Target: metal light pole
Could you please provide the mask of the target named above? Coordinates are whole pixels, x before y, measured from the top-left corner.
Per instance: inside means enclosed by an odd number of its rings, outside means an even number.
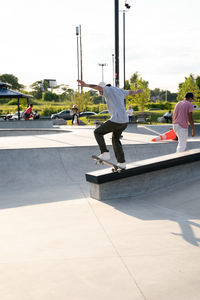
[[[115,85],[115,81],[114,68],[114,54],[112,54],[112,60],[113,74],[113,87]]]
[[[124,80],[124,90],[125,88],[125,82],[126,78],[125,71],[125,12],[127,11],[123,10],[123,66]]]
[[[99,63],[98,65],[102,67],[102,82],[104,82],[104,74],[103,70],[104,66],[108,66],[107,65],[106,63]]]
[[[127,11],[128,10],[123,10],[123,65],[124,81],[124,87],[125,89],[126,73],[126,69],[125,64],[126,66],[126,62],[125,47],[126,49],[125,40],[126,40],[125,37],[125,14]],[[126,9],[130,9],[131,7],[125,0],[125,5]]]
[[[165,94],[165,100],[167,103],[168,99],[167,100],[168,97],[167,92],[168,92],[166,89]]]
[[[83,74],[82,59],[82,42],[81,29],[81,25],[79,25],[80,40],[80,72],[81,80],[83,80]],[[81,92],[82,94],[83,89],[82,85],[81,88]]]
[[[119,0],[114,0],[115,2],[115,86],[118,87],[119,87]]]
[[[78,81],[80,79],[79,74],[80,73],[79,68],[79,28],[77,25],[76,29],[77,43],[77,65],[78,77]],[[78,93],[80,91],[80,87],[78,82]]]

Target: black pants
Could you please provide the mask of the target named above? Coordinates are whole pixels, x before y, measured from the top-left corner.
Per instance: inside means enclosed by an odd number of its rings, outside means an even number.
[[[172,117],[164,116],[165,119],[168,124],[169,120],[172,122]]]
[[[72,116],[72,125],[73,125],[75,118],[76,116],[77,118],[77,123],[79,126],[79,121],[78,116],[79,118],[78,114],[74,113]]]
[[[124,153],[121,142],[120,141],[120,137],[122,133],[126,128],[127,127],[127,123],[116,123],[109,120],[108,120],[97,128],[94,132],[95,137],[100,149],[101,153],[106,152],[108,152],[108,150],[105,143],[104,136],[106,134],[112,132],[112,143],[115,155],[117,162],[123,163],[125,160]]]

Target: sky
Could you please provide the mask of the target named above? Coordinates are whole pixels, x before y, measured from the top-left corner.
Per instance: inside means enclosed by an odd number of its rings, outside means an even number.
[[[104,67],[104,82],[113,84],[113,64],[112,55],[114,51],[114,0],[27,0],[1,0],[1,16],[0,20],[1,36],[1,44],[0,51],[1,55],[0,74],[12,74],[19,78],[19,83],[27,86],[38,80],[49,79],[56,79],[58,84],[67,84],[70,88],[77,89],[77,47],[76,26],[81,25],[82,33],[83,79],[88,83],[98,84],[102,79],[102,68],[97,64],[102,63],[108,64]],[[174,92],[178,91],[178,84],[191,74],[200,75],[200,23],[199,18],[200,0],[128,0],[131,7],[125,14],[126,22],[126,79],[130,79],[131,75],[137,71],[143,79],[149,82],[150,89],[158,88]],[[125,0],[119,0],[120,54],[119,58],[120,64],[120,87],[123,87],[123,57],[122,12],[125,8]]]

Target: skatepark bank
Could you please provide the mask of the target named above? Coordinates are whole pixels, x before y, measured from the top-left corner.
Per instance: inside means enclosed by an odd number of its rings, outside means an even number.
[[[93,300],[121,299],[126,300],[145,299],[150,300],[199,299],[200,288],[199,275],[200,268],[198,262],[200,258],[199,249],[200,226],[199,201],[199,178],[188,178],[184,184],[179,184],[163,189],[157,189],[154,193],[137,197],[110,200],[102,202],[90,198],[87,184],[85,180],[85,173],[101,168],[94,165],[90,155],[98,154],[96,145],[86,146],[90,132],[74,133],[80,142],[85,138],[86,142],[77,147],[61,143],[62,133],[57,137],[46,137],[46,141],[51,147],[46,147],[41,137],[6,137],[1,137],[4,149],[0,149],[1,170],[0,175],[0,205],[1,209],[0,228],[0,264],[2,275],[0,279],[0,297],[4,300],[44,300],[48,299]],[[150,143],[148,136],[147,143],[125,144],[124,148],[128,163],[147,158],[174,153],[176,148],[176,142]],[[199,148],[199,141],[188,143],[190,149]],[[72,133],[66,133],[66,142],[72,143]],[[124,142],[130,139],[131,135],[127,133],[124,137]],[[16,143],[11,150],[11,141]],[[9,149],[5,149],[5,144],[9,143]],[[41,140],[42,148],[37,146]],[[25,143],[26,149],[20,146]],[[139,141],[140,135],[135,136]]]

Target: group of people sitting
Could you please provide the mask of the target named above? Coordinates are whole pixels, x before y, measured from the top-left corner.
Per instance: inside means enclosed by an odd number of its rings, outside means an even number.
[[[24,115],[24,119],[26,120],[28,120],[32,117],[35,121],[35,119],[39,119],[39,114],[37,110],[34,112],[33,111],[33,104],[30,104],[28,108],[25,110]]]
[[[23,112],[21,117],[25,119],[25,120],[29,120],[32,117],[35,121],[35,119],[39,119],[39,117],[40,117],[38,112],[36,109],[34,113],[33,111],[33,104],[30,104],[28,108]],[[13,115],[8,112],[7,113],[5,117],[5,120],[12,120]]]

